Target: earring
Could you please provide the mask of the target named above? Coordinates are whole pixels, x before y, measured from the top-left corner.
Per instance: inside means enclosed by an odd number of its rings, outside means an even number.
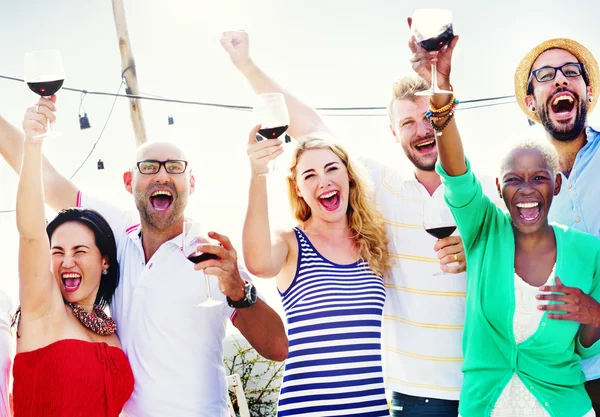
[[[534,112],[535,112],[536,108],[535,110],[535,107],[531,107],[531,111]]]
[[[589,97],[589,101],[590,103],[593,102],[593,97]]]
[[[102,271],[102,275],[107,275],[108,274],[108,270],[107,269],[103,269]]]

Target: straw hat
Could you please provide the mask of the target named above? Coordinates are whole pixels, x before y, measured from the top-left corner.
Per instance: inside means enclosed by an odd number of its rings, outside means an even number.
[[[514,78],[514,84],[516,99],[519,105],[528,118],[540,124],[538,116],[527,107],[524,99],[527,95],[527,86],[533,64],[540,54],[549,49],[562,49],[567,51],[573,55],[584,65],[584,69],[589,79],[589,84],[592,88],[593,94],[593,100],[588,107],[589,113],[593,110],[598,100],[600,93],[600,70],[597,62],[589,50],[577,42],[566,38],[559,38],[546,41],[538,45],[526,54],[517,67]]]

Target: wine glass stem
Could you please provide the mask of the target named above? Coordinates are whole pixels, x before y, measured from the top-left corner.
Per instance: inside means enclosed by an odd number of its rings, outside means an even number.
[[[434,91],[440,90],[439,89],[437,82],[437,68],[435,60],[431,65],[431,89]]]
[[[210,286],[209,275],[205,273],[205,282],[207,294],[207,298],[208,300],[212,300],[212,295]]]

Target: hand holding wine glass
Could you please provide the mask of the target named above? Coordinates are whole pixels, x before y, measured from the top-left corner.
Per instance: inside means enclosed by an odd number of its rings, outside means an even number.
[[[248,142],[247,153],[249,157],[251,166],[251,173],[252,177],[261,176],[265,176],[269,171],[268,163],[283,153],[282,141],[278,139],[270,140],[257,141],[256,137],[262,125],[256,125],[251,131],[248,138]]]
[[[290,118],[284,96],[280,93],[269,93],[258,95],[253,109],[256,121],[262,125],[258,132],[257,140],[268,139],[270,140],[277,139],[287,131],[290,122]],[[273,173],[278,171],[275,160],[269,173]]]
[[[215,254],[201,250],[200,248],[211,244],[211,239],[202,232],[200,224],[190,219],[187,218],[184,220],[183,231],[182,251],[188,260],[196,264],[199,264],[211,260],[219,259],[219,257]],[[212,296],[210,284],[210,278],[205,270],[204,274],[207,299],[199,304],[197,305],[200,307],[209,307],[221,304],[221,302],[215,301]]]
[[[27,109],[22,125],[26,138],[31,139],[40,139],[44,137],[49,124],[54,123],[56,119],[55,110],[56,112],[55,100],[56,102],[56,96],[52,96],[48,98],[42,97],[39,99],[37,104]]]
[[[35,93],[42,97],[51,98],[62,86],[65,78],[65,74],[60,53],[57,49],[43,50],[33,51],[25,54],[24,65],[24,79],[30,89]],[[59,136],[58,132],[47,131],[39,135],[48,136]]]
[[[431,88],[423,92],[417,93],[417,95],[449,94],[453,92],[446,89],[441,89],[439,85],[445,88],[450,88],[449,80],[452,54],[458,40],[458,36],[453,36],[452,15],[449,10],[441,9],[417,9],[414,13],[412,18],[408,18],[408,24],[411,31],[411,37],[409,41],[409,48],[413,54],[411,61],[413,69],[420,77],[430,82]]]
[[[450,210],[442,199],[428,198],[423,205],[423,226],[426,232],[437,239],[443,239],[449,237],[457,228],[454,218]],[[446,272],[439,272],[433,275],[442,275]]]

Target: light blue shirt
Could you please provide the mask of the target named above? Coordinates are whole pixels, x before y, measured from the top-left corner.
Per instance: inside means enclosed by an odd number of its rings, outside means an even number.
[[[573,167],[568,179],[561,172],[562,182],[560,193],[554,197],[549,214],[549,220],[600,237],[600,132],[588,126],[586,130],[587,143],[577,154]],[[583,361],[582,366],[588,380],[600,378],[600,355]]]

